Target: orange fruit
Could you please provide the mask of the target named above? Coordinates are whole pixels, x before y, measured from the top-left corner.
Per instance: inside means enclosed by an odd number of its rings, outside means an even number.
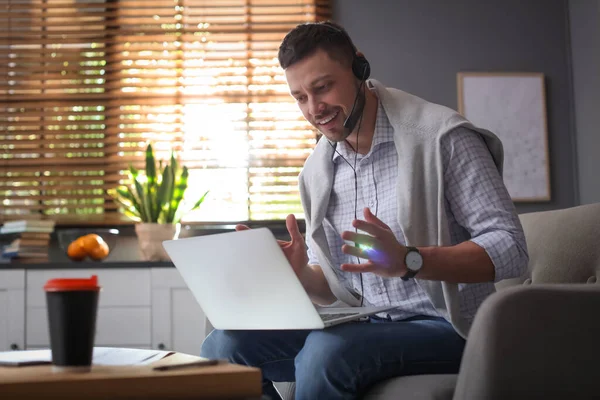
[[[83,247],[83,242],[79,239],[77,239],[69,244],[67,251],[67,256],[68,254],[69,258],[75,261],[81,261],[88,255]]]
[[[101,236],[100,236],[96,234],[88,234],[84,236],[77,239],[82,241],[82,245],[85,251],[88,255],[95,249],[103,243],[105,243]]]
[[[102,237],[96,234],[87,234],[89,235],[82,236],[78,238],[70,244],[67,250],[67,254],[72,260],[79,261],[83,260],[87,256],[91,257],[94,260],[101,260],[107,257],[110,251],[109,247]]]
[[[91,257],[91,258],[97,261],[101,260],[107,257],[109,253],[109,248],[106,242],[103,241],[98,243],[98,245],[86,253]]]

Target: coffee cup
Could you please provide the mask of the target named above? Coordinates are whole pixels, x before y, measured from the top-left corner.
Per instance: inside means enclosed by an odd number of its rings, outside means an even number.
[[[44,287],[46,294],[47,310],[52,358],[52,362],[55,370],[63,370],[85,372],[91,369],[95,336],[97,311],[100,288],[97,281],[97,276],[93,275],[90,279],[65,278],[48,280]]]

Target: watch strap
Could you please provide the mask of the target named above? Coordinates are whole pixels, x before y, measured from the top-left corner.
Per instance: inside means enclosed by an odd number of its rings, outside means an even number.
[[[415,271],[408,270],[401,278],[403,281],[407,281],[412,278],[418,273]]]

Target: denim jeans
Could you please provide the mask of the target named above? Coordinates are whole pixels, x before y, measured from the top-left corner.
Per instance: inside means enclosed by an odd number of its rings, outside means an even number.
[[[464,339],[455,332],[451,324],[442,318],[415,317],[396,322],[372,318],[367,322],[346,323],[322,330],[212,331],[202,345],[201,357],[227,359],[231,362],[261,368],[263,376],[263,393],[275,400],[281,398],[271,382],[296,382],[296,400],[339,399],[353,399],[362,395],[374,384],[387,378],[404,375],[454,373],[458,371],[465,343]]]

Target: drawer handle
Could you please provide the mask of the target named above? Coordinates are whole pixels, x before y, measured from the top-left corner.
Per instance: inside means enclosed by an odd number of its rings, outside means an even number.
[[[14,343],[13,342],[10,346],[10,349],[13,350],[19,350],[19,348],[18,344]]]

